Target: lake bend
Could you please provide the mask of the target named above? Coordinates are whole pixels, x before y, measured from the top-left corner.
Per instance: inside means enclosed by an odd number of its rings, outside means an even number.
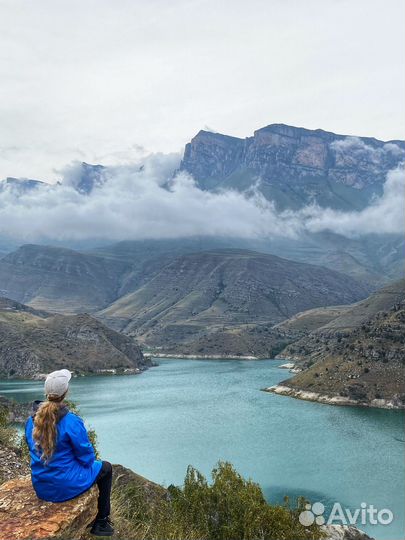
[[[102,458],[128,467],[151,480],[165,485],[182,483],[188,464],[192,465],[208,476],[218,460],[229,460],[241,474],[259,483],[269,501],[282,503],[285,494],[293,498],[301,495],[313,502],[323,502],[326,518],[335,502],[352,511],[360,509],[362,503],[393,512],[394,518],[391,524],[362,525],[359,521],[359,527],[378,540],[399,540],[404,538],[405,483],[404,478],[404,411],[332,406],[298,400],[260,391],[287,378],[288,372],[278,367],[283,361],[267,360],[192,360],[158,359],[159,365],[138,376],[114,376],[80,377],[72,380],[69,398],[77,403],[87,425],[95,428]],[[42,398],[43,381],[0,380],[0,394],[24,402]]]

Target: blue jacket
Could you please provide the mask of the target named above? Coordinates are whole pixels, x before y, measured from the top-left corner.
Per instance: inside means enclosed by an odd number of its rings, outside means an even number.
[[[35,412],[26,422],[25,433],[31,459],[31,469],[32,483],[37,496],[45,501],[60,502],[74,498],[90,488],[94,483],[101,469],[102,462],[96,460],[93,447],[89,440],[87,431],[81,418],[68,410],[66,406],[61,408],[57,428],[57,442],[54,454],[48,463],[44,464],[41,459],[32,436]],[[34,402],[34,412],[38,407],[40,402]]]

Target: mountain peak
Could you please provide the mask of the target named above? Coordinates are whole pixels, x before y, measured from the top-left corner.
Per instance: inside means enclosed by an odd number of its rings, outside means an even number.
[[[11,189],[20,193],[25,193],[35,189],[41,187],[48,185],[46,183],[38,180],[33,179],[23,178],[8,177],[0,182],[0,192],[7,188]]]

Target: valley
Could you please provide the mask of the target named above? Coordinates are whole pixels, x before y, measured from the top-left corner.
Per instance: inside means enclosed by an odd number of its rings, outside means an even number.
[[[193,235],[186,237],[137,239],[93,245],[90,241],[78,246],[24,244],[13,247],[9,240],[4,246],[5,253],[0,258],[0,323],[1,345],[0,364],[2,376],[31,377],[66,362],[76,373],[136,372],[150,366],[153,355],[211,358],[291,358],[303,371],[285,383],[299,391],[323,392],[358,402],[393,398],[400,404],[404,382],[401,369],[403,343],[400,338],[404,283],[394,281],[403,277],[404,237],[400,234],[362,234],[346,236],[333,229],[282,236],[274,235],[246,238],[217,235]],[[384,193],[387,175],[404,161],[405,142],[346,136],[320,130],[311,130],[272,123],[244,139],[201,130],[186,146],[179,168],[160,188],[169,191],[175,175],[191,175],[201,197],[206,193],[240,192],[248,199],[260,194],[280,212],[296,215],[313,205],[348,216],[373,206]],[[78,201],[89,201],[114,181],[114,169],[82,162],[58,184],[51,185],[35,180],[9,178],[0,183],[0,194],[21,198],[70,188]],[[388,347],[392,354],[384,356],[383,349]]]

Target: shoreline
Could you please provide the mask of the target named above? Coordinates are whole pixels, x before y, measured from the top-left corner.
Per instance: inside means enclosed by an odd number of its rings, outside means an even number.
[[[153,364],[149,366],[140,368],[123,368],[125,369],[113,368],[101,369],[89,372],[83,371],[71,371],[72,375],[72,378],[91,377],[112,376],[123,376],[140,375],[151,368],[155,367],[157,365]],[[13,375],[12,377],[4,375],[5,376],[0,375],[0,381],[45,381],[48,373],[35,373],[31,375],[23,376]]]
[[[232,355],[205,355],[185,354],[163,353],[154,353],[144,352],[143,355],[148,358],[156,358],[179,359],[218,359],[241,360],[263,360],[269,358],[264,358],[258,357],[251,355],[240,356]]]
[[[262,391],[299,399],[306,401],[319,402],[317,403],[339,406],[349,406],[373,408],[392,410],[405,410],[405,404],[400,405],[395,400],[379,399],[374,399],[368,402],[363,402],[344,397],[345,396],[322,394],[320,393],[297,389],[283,385],[276,385],[265,388],[263,388]]]

